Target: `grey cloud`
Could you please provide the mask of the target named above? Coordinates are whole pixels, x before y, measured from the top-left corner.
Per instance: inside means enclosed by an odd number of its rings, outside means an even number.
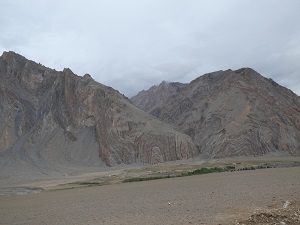
[[[279,0],[262,0],[258,1],[248,0],[220,0],[216,1],[206,0],[191,0],[187,1],[177,0],[92,0],[88,1],[28,0],[1,0],[0,5],[0,50],[13,50],[45,65],[60,70],[65,67],[69,67],[78,74],[90,73],[98,81],[116,88],[127,95],[131,95],[163,80],[187,82],[204,73],[222,69],[246,67],[251,67],[300,94],[300,47],[300,31],[299,27],[300,15],[300,1],[296,0],[283,1]]]

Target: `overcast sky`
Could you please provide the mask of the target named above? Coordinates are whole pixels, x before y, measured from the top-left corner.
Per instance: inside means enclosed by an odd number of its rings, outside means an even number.
[[[68,67],[79,75],[91,74],[95,80],[110,86],[129,96],[136,94],[140,90],[145,89],[164,80],[171,81],[188,82],[205,73],[228,68],[235,69],[242,67],[252,67],[265,76],[270,77],[300,95],[300,0],[117,0],[64,0],[0,0],[0,51],[13,50],[35,61],[58,70]]]

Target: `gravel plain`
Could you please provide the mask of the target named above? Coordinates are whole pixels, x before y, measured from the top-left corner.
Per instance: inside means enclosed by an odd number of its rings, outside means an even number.
[[[213,225],[226,224],[234,224],[239,220],[246,218],[257,210],[266,209],[281,205],[288,201],[300,201],[300,167],[292,167],[290,168],[277,168],[248,171],[228,172],[167,179],[89,187],[64,190],[56,190],[20,196],[0,196],[0,224],[49,225],[58,224],[65,225],[94,225],[98,224],[117,225],[152,225],[163,224],[167,225],[192,224],[209,224]]]

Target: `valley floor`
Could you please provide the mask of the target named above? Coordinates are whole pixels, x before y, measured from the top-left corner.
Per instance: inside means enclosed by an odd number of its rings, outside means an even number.
[[[298,207],[300,200],[300,167],[290,167],[288,168],[275,168],[206,174],[201,175],[127,183],[120,183],[109,185],[57,190],[50,190],[34,194],[14,196],[0,196],[0,224],[13,224],[48,225],[52,224],[69,225],[89,224],[93,225],[100,224],[141,225],[155,225],[162,224],[166,225],[199,224],[215,225],[238,224],[253,224],[250,216],[259,212],[268,212],[272,210],[293,207],[293,214],[300,222],[300,212]],[[278,217],[278,224],[294,224],[284,222],[284,217]],[[269,214],[260,214],[264,217]],[[238,221],[248,220],[243,223]]]

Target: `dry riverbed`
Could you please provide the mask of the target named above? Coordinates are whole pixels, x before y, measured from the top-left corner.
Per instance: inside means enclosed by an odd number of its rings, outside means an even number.
[[[247,225],[258,224],[266,224],[293,225],[298,223],[300,195],[300,167],[296,167],[298,161],[293,158],[293,160],[282,159],[262,160],[258,159],[252,160],[229,160],[202,162],[162,164],[148,167],[92,173],[65,179],[58,179],[34,182],[27,186],[34,189],[35,194],[22,195],[0,196],[0,224],[86,224],[128,224],[132,225],[139,224],[213,224],[243,224]],[[178,177],[169,179],[162,179],[123,183],[124,180],[131,178],[142,178],[154,176],[176,175],[203,168],[232,168],[233,164],[235,167],[233,172],[216,172],[208,174]],[[238,170],[244,168],[258,167],[267,165],[274,168],[247,170]],[[40,187],[45,191],[37,193]]]

